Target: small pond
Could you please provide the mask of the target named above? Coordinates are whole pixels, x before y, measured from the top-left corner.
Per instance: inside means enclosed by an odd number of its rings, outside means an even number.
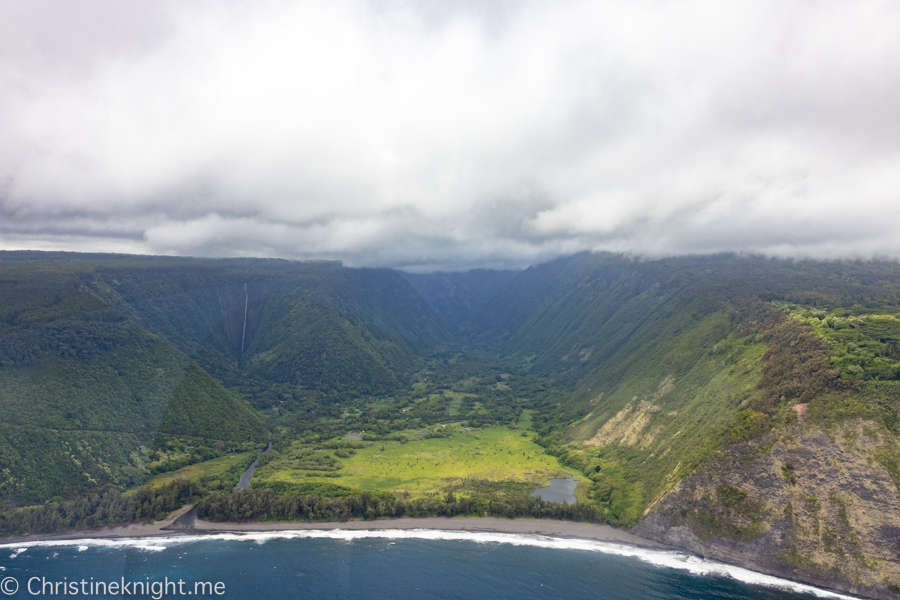
[[[550,485],[534,491],[530,495],[541,499],[550,502],[566,504],[575,504],[576,500],[574,492],[577,485],[577,481],[573,479],[550,479]]]

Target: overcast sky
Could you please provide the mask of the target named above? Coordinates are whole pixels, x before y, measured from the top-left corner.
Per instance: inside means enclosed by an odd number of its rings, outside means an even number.
[[[900,2],[804,1],[517,2],[253,1],[80,0],[76,2],[0,0],[0,247],[195,255],[341,259],[351,265],[390,266],[417,270],[523,266],[582,249],[602,249],[654,256],[729,251],[817,257],[900,257]]]

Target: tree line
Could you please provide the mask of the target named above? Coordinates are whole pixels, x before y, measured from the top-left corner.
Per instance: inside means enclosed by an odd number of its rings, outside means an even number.
[[[216,522],[281,521],[342,521],[358,519],[369,520],[388,518],[442,516],[448,517],[461,516],[516,518],[530,517],[585,522],[605,522],[602,509],[588,504],[557,504],[526,496],[515,495],[510,497],[458,496],[452,493],[421,498],[404,499],[385,493],[361,492],[342,497],[327,497],[315,495],[280,494],[270,489],[249,489],[236,493],[213,493],[198,505],[198,515],[201,519]]]
[[[124,525],[135,522],[148,522],[162,519],[171,512],[185,505],[198,501],[204,492],[199,483],[177,480],[169,484],[157,488],[143,487],[132,493],[124,494],[114,489],[58,502],[48,502],[42,505],[0,511],[0,537],[21,536],[29,534],[41,534]]]

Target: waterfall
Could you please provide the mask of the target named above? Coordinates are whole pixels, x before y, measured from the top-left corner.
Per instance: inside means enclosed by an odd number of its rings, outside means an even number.
[[[241,356],[244,352],[246,331],[248,308],[249,299],[246,282],[244,283],[245,297],[245,306],[243,328],[242,334],[241,351]]]

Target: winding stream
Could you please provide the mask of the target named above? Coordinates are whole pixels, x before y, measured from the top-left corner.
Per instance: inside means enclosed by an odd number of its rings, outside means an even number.
[[[238,483],[234,490],[237,491],[249,488],[251,478],[259,462],[259,458],[269,452],[273,448],[271,440],[267,446],[251,464],[242,474]]]

